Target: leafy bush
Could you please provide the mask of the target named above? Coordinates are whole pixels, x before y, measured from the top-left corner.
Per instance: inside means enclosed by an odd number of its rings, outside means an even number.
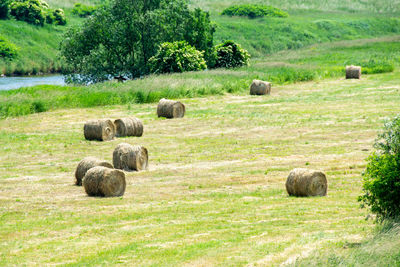
[[[223,15],[234,16],[248,16],[249,18],[264,17],[264,16],[271,17],[288,17],[288,13],[280,9],[271,6],[263,5],[247,4],[243,4],[245,5],[235,5],[231,6],[223,11],[221,14]]]
[[[204,59],[203,52],[198,51],[193,47],[189,45],[186,41],[179,41],[177,42],[168,42],[161,44],[158,51],[155,56],[149,59],[149,63],[151,72],[156,73],[167,73],[178,72],[205,70],[207,66]]]
[[[0,59],[5,59],[10,60],[16,57],[18,53],[18,50],[16,46],[8,41],[4,38],[1,35],[0,38]]]
[[[226,41],[215,48],[216,52],[216,62],[214,67],[219,68],[217,67],[232,68],[248,65],[249,64],[250,54],[238,44],[232,41]]]
[[[67,24],[67,22],[65,14],[63,10],[61,9],[57,9],[53,11],[54,21],[56,25],[62,25],[62,26]]]
[[[12,3],[10,7],[11,9],[11,14],[18,20],[25,21],[31,24],[43,26],[46,19],[46,11],[49,7],[47,3],[41,0],[29,0],[27,1],[17,1]]]
[[[97,8],[95,6],[91,6],[79,3],[75,3],[73,8],[72,13],[79,16],[80,17],[87,17],[91,15],[95,12]]]
[[[400,214],[400,132],[400,117],[399,115],[392,121],[385,122],[384,132],[378,136],[378,138],[374,146],[378,150],[368,158],[368,162],[366,170],[363,174],[364,181],[363,188],[364,194],[358,198],[362,203],[362,207],[369,206],[372,212],[376,214],[378,220],[398,217]]]
[[[9,7],[11,0],[0,0],[0,19],[4,19],[8,17],[9,9]]]

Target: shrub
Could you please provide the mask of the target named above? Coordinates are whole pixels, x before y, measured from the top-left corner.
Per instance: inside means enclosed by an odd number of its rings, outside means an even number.
[[[377,140],[375,143],[376,152],[369,157],[367,167],[363,175],[364,182],[363,187],[364,194],[358,198],[361,203],[362,201],[362,207],[369,206],[372,212],[377,215],[377,219],[381,221],[384,219],[399,217],[400,213],[400,128],[400,117],[399,115],[392,120],[385,123],[384,129],[383,133],[379,135]]]
[[[90,6],[79,3],[75,3],[73,8],[72,13],[79,16],[80,17],[87,17],[91,15],[95,12],[97,8],[94,6]]]
[[[151,72],[156,73],[167,73],[178,72],[193,71],[204,70],[207,66],[203,56],[203,52],[198,51],[193,47],[189,45],[186,41],[179,41],[171,43],[171,42],[162,43],[159,48],[155,56],[154,56],[149,59],[149,63]]]
[[[66,25],[67,23],[66,17],[64,11],[61,9],[57,9],[53,11],[54,21],[56,25]]]
[[[233,68],[248,65],[249,63],[250,54],[238,44],[232,41],[226,41],[215,48],[216,52],[216,60],[215,67]]]
[[[29,0],[27,1],[17,1],[12,3],[10,7],[11,9],[11,14],[18,20],[25,21],[31,24],[43,26],[46,19],[46,11],[49,7],[47,3],[41,0]]]
[[[234,16],[248,16],[249,18],[264,17],[264,16],[271,17],[288,17],[288,13],[280,9],[271,6],[261,5],[249,4],[246,4],[242,5],[235,5],[231,6],[223,11],[221,14],[223,15]]]
[[[11,1],[9,0],[0,0],[0,19],[6,19],[8,16],[9,10],[9,6]]]
[[[18,52],[18,50],[16,46],[12,43],[8,41],[4,38],[1,35],[0,37],[0,59],[2,59],[11,60],[17,56]]]

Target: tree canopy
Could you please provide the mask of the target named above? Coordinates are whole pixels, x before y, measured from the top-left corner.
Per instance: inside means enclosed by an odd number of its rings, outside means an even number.
[[[143,76],[150,72],[149,59],[156,54],[160,44],[165,42],[186,41],[197,49],[204,52],[205,60],[212,52],[214,26],[210,20],[209,14],[199,9],[189,10],[186,0],[111,0],[108,4],[97,9],[93,16],[89,17],[82,26],[74,27],[67,32],[61,45],[61,54],[67,64],[66,74],[69,81],[77,83],[88,83],[104,81],[113,76],[118,76],[122,75],[131,78]]]

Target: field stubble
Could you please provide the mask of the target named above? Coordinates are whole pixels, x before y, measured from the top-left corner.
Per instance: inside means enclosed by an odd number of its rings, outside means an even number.
[[[188,108],[184,119],[166,120],[157,118],[155,104],[60,110],[0,120],[0,265],[65,263],[75,265],[127,264],[134,265],[273,265],[292,262],[297,257],[325,245],[339,246],[343,241],[357,242],[365,237],[373,227],[372,221],[365,221],[366,211],[360,209],[356,199],[361,191],[361,173],[375,137],[385,117],[390,117],[398,113],[400,72],[364,77],[361,81],[330,80],[273,87],[271,96],[226,95],[182,100]],[[111,161],[113,148],[121,142],[144,145],[149,151],[149,171],[127,174],[127,188],[123,198],[88,198],[82,188],[74,186],[74,169],[82,157],[93,156]],[[143,120],[145,126],[143,138],[122,138],[109,142],[90,142],[83,139],[83,123],[91,119],[137,116]],[[319,168],[328,175],[328,197],[306,198],[288,197],[284,185],[288,172],[295,167]]]

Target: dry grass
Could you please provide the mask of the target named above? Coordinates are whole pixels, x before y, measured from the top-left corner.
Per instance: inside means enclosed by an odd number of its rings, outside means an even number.
[[[373,226],[371,222],[364,220],[367,211],[360,210],[356,199],[361,189],[361,173],[365,166],[365,159],[384,118],[398,113],[400,73],[368,76],[356,81],[334,80],[277,87],[273,87],[271,96],[226,95],[200,99],[183,99],[188,111],[183,119],[167,120],[156,118],[156,104],[119,106],[85,109],[62,110],[0,120],[0,265],[38,265],[59,263],[77,265],[185,265],[189,266],[236,265],[275,265],[293,262],[298,255],[308,255],[313,249],[340,241],[354,242],[368,235]],[[149,172],[126,173],[127,187],[123,198],[88,198],[82,188],[74,186],[74,170],[79,161],[86,156],[95,156],[111,162],[113,149],[121,142],[146,146],[149,152]],[[92,119],[130,117],[139,117],[144,123],[144,137],[121,138],[108,142],[85,142],[83,135],[83,123]],[[296,167],[307,167],[324,171],[328,179],[328,196],[321,198],[293,198],[287,196],[284,184],[289,171]]]

